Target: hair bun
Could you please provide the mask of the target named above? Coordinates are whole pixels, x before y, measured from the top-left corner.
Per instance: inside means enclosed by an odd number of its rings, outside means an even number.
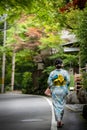
[[[62,59],[58,58],[60,59],[56,59],[55,64],[56,65],[57,65],[61,66],[63,62],[62,63]]]

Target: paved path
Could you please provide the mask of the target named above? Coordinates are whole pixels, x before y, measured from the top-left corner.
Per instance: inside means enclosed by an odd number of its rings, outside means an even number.
[[[64,122],[65,124],[63,128],[61,129],[64,130],[86,130],[87,128],[87,122],[84,118],[83,120],[82,113],[83,112],[76,112],[71,110],[67,108],[65,109]]]
[[[66,104],[64,115],[63,122],[64,122],[64,126],[62,128],[58,128],[57,129],[56,124],[54,116],[54,114],[52,111],[52,125],[51,130],[55,130],[59,129],[64,130],[86,130],[87,128],[87,120],[84,119],[82,115],[82,110],[83,104]],[[51,98],[47,98],[50,100],[51,102]]]
[[[55,118],[52,103],[51,98],[49,98],[42,96],[30,95],[26,95],[13,93],[9,93],[7,94],[0,94],[0,130],[55,130],[60,129],[56,127],[56,125]],[[65,112],[63,121],[64,123],[63,129],[62,127],[61,130],[86,130],[87,128],[87,120],[83,119],[82,114],[81,108],[79,111],[78,111],[70,108],[76,108],[76,105],[69,105],[67,104],[65,108]]]
[[[16,94],[12,93],[14,94],[9,93],[11,94],[0,94],[0,130],[50,130],[51,122],[51,109],[48,103],[47,101],[46,103],[46,99],[40,96],[34,95],[28,95]]]

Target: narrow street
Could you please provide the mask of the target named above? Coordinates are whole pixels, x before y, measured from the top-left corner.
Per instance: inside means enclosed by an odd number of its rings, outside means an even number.
[[[86,130],[87,128],[87,122],[84,118],[83,120],[82,113],[83,112],[75,112],[67,108],[65,110],[64,120],[64,124],[65,124],[63,128],[61,129],[64,130]]]
[[[51,126],[51,130],[59,130],[57,129],[66,130],[83,130],[87,129],[87,120],[83,118],[82,113],[82,106],[84,105],[80,104],[66,104],[64,113],[63,122],[64,124],[62,128],[57,128],[56,125],[57,125],[55,119],[54,113],[52,109],[52,119]],[[51,101],[51,98],[48,99]]]
[[[48,103],[45,99],[39,96],[30,95],[16,94],[0,94],[0,130],[50,130],[51,122],[51,109]]]
[[[54,116],[53,108],[51,108],[52,106],[51,99],[48,98],[43,96],[33,95],[14,94],[13,94],[0,94],[0,130],[55,130],[60,129],[56,127],[56,124]],[[61,128],[63,130],[83,130],[87,129],[87,122],[84,118],[83,120],[82,113],[80,112],[75,112],[71,110],[67,107],[65,109],[64,119],[63,120],[64,124],[63,128]]]

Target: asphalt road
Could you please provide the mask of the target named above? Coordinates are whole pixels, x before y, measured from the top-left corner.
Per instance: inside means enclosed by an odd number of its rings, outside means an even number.
[[[53,109],[52,105],[51,105],[52,103],[50,98],[46,98],[42,96],[32,95],[13,94],[12,94],[0,94],[0,130],[59,130],[57,129],[65,130],[86,130],[87,128],[87,120],[83,119],[82,114],[81,112],[76,112],[69,110],[71,109],[65,108],[65,112],[63,120],[64,124],[65,125],[61,128],[57,128],[56,125]]]
[[[64,126],[63,126],[62,130],[87,130],[87,121],[83,118],[82,113],[83,112],[75,112],[70,110],[66,108],[65,110],[64,119],[63,118],[64,122]]]
[[[22,95],[18,94],[19,95],[15,94],[0,94],[0,130],[50,130],[51,122],[51,108],[50,106],[43,97],[37,96]]]

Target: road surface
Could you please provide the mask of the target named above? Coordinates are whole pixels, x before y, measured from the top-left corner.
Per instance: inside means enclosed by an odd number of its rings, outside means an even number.
[[[69,110],[71,109],[65,108],[64,120],[63,118],[64,125],[63,128],[57,128],[56,125],[53,109],[51,100],[50,98],[42,97],[44,96],[32,95],[14,94],[0,94],[0,130],[56,130],[60,129],[63,130],[86,130],[87,128],[87,122],[84,118],[83,120],[82,113],[80,112],[76,112]]]
[[[51,110],[50,106],[47,101],[43,98],[39,96],[34,96],[14,94],[0,94],[0,130],[50,130],[51,122]]]

